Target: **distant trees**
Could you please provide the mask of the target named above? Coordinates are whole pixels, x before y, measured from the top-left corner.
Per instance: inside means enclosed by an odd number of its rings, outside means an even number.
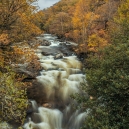
[[[62,36],[69,39],[73,39],[73,35],[72,32],[73,28],[72,23],[72,18],[74,10],[75,7],[74,7],[77,2],[77,0],[63,0],[61,1],[50,8],[49,8],[45,10],[43,10],[43,14],[44,13],[42,24],[43,22],[43,27],[42,27],[44,31],[47,31],[49,33],[57,34],[57,35],[62,37]]]
[[[70,40],[72,40],[78,43],[79,45],[78,50],[77,48],[76,52],[86,52],[91,51],[96,52],[98,49],[103,47],[107,45],[110,38],[108,35],[109,29],[109,24],[111,25],[113,22],[113,16],[115,15],[120,2],[115,0],[97,0],[99,1],[93,0],[73,0],[67,1],[61,0],[61,1],[50,8],[43,10],[44,15],[43,18],[42,24],[43,23],[42,29],[50,33],[57,34],[57,35],[62,37],[62,36]]]
[[[69,13],[61,12],[57,14],[56,14],[54,19],[51,23],[50,27],[49,25],[50,28],[49,29],[50,33],[54,33],[59,35],[57,36],[61,36],[60,37],[65,35],[65,33],[69,31],[69,24],[66,23],[70,22],[70,16],[67,14]]]
[[[98,17],[90,7],[90,2],[92,1],[80,0],[79,1],[76,5],[75,8],[75,12],[73,14],[72,22],[74,30],[73,33],[73,38],[77,39],[76,38],[75,36],[77,35],[76,32],[78,32],[79,42],[80,43],[82,44],[84,49],[83,51],[87,51],[88,49],[88,40],[87,40],[91,32],[91,29],[93,25],[94,20],[98,18]]]

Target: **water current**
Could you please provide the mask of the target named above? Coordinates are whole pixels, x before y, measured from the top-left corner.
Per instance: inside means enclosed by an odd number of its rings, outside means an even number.
[[[66,44],[68,43],[63,43],[63,44],[58,40],[56,36],[53,36],[49,34],[44,34],[43,36],[39,37],[37,37],[41,40],[46,40],[52,43],[48,46],[39,46],[36,52],[36,53],[39,58],[39,60],[43,69],[37,77],[37,83],[38,81],[41,85],[41,89],[40,90],[46,93],[46,101],[48,102],[43,105],[39,106],[38,105],[35,100],[31,101],[34,113],[24,125],[24,129],[79,129],[87,115],[87,113],[86,112],[82,112],[79,110],[74,110],[72,103],[74,103],[74,100],[69,96],[75,93],[80,93],[80,83],[85,79],[85,75],[81,72],[81,63],[73,53],[68,49],[67,48],[72,45],[77,45],[73,43]],[[59,58],[54,58],[58,55],[63,55]],[[45,55],[42,54],[45,53]]]

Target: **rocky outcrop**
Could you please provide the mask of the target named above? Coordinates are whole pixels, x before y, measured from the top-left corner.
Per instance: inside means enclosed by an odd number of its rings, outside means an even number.
[[[41,105],[47,101],[45,100],[47,100],[45,91],[42,86],[39,82],[36,81],[38,80],[34,80],[32,84],[32,86],[27,89],[27,94],[28,98],[34,100],[39,104]],[[43,92],[44,90],[44,94]]]
[[[39,61],[38,62],[38,58],[36,59],[34,59],[27,63],[14,65],[14,63],[12,66],[15,72],[19,74],[20,75],[25,75],[25,78],[21,81],[26,82],[30,82],[35,79],[37,75],[38,75],[40,70],[42,70],[42,68]]]

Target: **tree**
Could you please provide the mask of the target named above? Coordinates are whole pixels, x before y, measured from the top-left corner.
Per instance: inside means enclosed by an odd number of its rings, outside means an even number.
[[[31,4],[35,1],[33,0],[29,0],[27,4],[26,0],[17,0],[19,1],[11,0],[1,0],[0,5],[1,9],[0,10],[0,20],[1,18],[0,23],[0,27],[2,30],[6,30],[11,29],[11,26],[15,24],[15,23],[18,19],[17,13],[20,12],[24,11],[23,10],[28,8],[29,4]]]
[[[129,24],[127,20],[127,16],[128,10],[129,9],[125,8],[129,1],[127,0],[120,5],[118,13],[117,22],[116,24],[120,23],[119,24],[120,29],[116,32],[114,32],[114,37],[112,37],[112,44],[106,47],[105,49],[101,50],[93,56],[94,55],[90,55],[88,59],[85,61],[87,62],[86,77],[87,82],[82,85],[82,90],[84,94],[85,95],[79,95],[75,97],[78,102],[80,107],[85,111],[90,108],[90,112],[87,117],[84,124],[83,128],[86,129],[119,129],[127,129],[129,125],[128,121],[129,115],[129,84],[128,86],[129,78],[129,68],[128,70],[129,62],[129,48],[128,35],[129,27],[128,29]],[[127,10],[124,13],[123,10]],[[124,8],[122,7],[125,6]]]
[[[106,32],[102,29],[97,32],[90,35],[88,39],[88,50],[94,52],[98,52],[98,50],[103,48],[108,44],[107,40],[108,38],[108,34],[107,36]]]
[[[128,34],[129,36],[129,19],[128,21],[129,17],[129,11],[128,7],[129,5],[129,1],[127,0],[123,1],[122,2],[121,0],[120,5],[118,9],[118,12],[116,16],[114,16],[114,23],[112,24],[110,24],[110,29],[111,37],[114,43],[115,42],[120,42],[124,43],[125,41],[125,44],[128,40],[129,38]]]
[[[89,47],[88,44],[89,44],[88,42],[89,36],[94,32],[92,32],[94,24],[94,21],[100,17],[96,14],[95,13],[96,3],[99,3],[95,1],[94,2],[90,0],[79,0],[77,4],[76,5],[75,11],[73,17],[72,16],[73,30],[74,28],[73,33],[74,39],[78,39],[76,40],[75,40],[79,45],[78,49],[75,51],[81,53],[81,52],[86,53],[89,51],[88,48]],[[77,33],[78,31],[78,35]]]
[[[26,70],[34,70],[35,68],[39,68],[40,65],[36,63],[37,59],[37,58],[34,52],[30,51],[29,47],[27,47],[27,42],[26,44],[26,48],[19,43],[19,48],[18,46],[14,46],[15,42],[22,41],[22,45],[23,44],[23,40],[27,40],[31,37],[41,33],[40,29],[37,27],[37,23],[33,20],[32,20],[34,15],[38,17],[43,14],[41,13],[37,13],[37,16],[36,13],[36,9],[33,5],[32,3],[38,1],[36,0],[1,0],[0,3],[0,122],[7,121],[5,122],[9,122],[11,121],[16,122],[20,124],[23,124],[26,114],[26,113],[28,102],[26,91],[27,86],[31,84],[26,82],[22,82],[25,77],[26,77],[23,73],[19,74],[16,72],[16,68],[17,64],[21,64],[24,65],[25,63],[28,64]],[[10,43],[14,43],[12,47]],[[38,21],[40,21],[39,18]]]
[[[1,0],[0,5],[0,35],[3,34],[7,34],[10,41],[11,42],[15,42],[23,40],[23,38],[26,39],[30,38],[31,36],[36,35],[41,33],[40,29],[31,21],[32,15],[33,15],[36,8],[35,6],[32,6],[34,2],[38,1],[36,0],[27,0],[29,1],[23,0],[16,0],[18,1],[12,0]]]
[[[71,40],[71,39],[74,40],[73,34],[72,32],[73,28],[72,23],[72,19],[73,13],[75,9],[74,5],[79,1],[77,0],[62,0],[60,1],[52,6],[52,7],[43,10],[44,16],[41,18],[43,19],[42,22],[42,29],[48,33],[52,33],[57,34],[57,35],[62,37],[62,36]]]
[[[50,31],[51,33],[55,33],[59,36],[65,35],[65,33],[69,31],[70,18],[68,14],[63,12],[59,12],[61,13],[56,14],[54,19],[53,20],[50,25]]]

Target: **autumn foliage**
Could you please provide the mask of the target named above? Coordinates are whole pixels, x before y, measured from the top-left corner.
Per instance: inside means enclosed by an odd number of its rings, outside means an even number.
[[[120,4],[120,2],[115,0],[69,0],[71,1],[66,0],[62,0],[53,6],[47,9],[43,10],[44,15],[42,19],[42,28],[44,31],[58,35],[60,37],[62,37],[67,40],[71,40],[77,43],[78,43],[79,47],[76,50],[77,53],[92,51],[95,52],[100,48],[104,47],[104,46],[108,45],[110,39],[109,35],[109,31],[113,26],[110,29],[109,24],[113,24],[113,18],[116,14],[118,8]]]
[[[89,98],[80,95],[75,97],[78,101],[79,105],[84,106],[84,111],[88,108],[93,109],[84,126],[84,128],[95,129],[128,129],[128,121],[129,115],[128,111],[129,103],[127,98],[129,98],[128,89],[128,63],[129,65],[128,56],[129,52],[128,48],[129,36],[129,0],[61,0],[51,7],[40,11],[37,8],[34,3],[38,0],[0,0],[0,102],[0,121],[15,121],[22,124],[25,117],[28,101],[26,92],[26,88],[32,84],[25,83],[26,74],[33,76],[30,71],[40,70],[41,68],[32,46],[28,45],[28,41],[34,37],[42,33],[43,31],[47,33],[52,33],[65,40],[70,40],[75,42],[79,45],[75,50],[76,53],[92,54],[88,59],[86,63],[88,68],[87,73],[87,79],[90,86],[84,85],[84,91],[89,94]],[[19,75],[16,70],[21,70]],[[119,101],[123,102],[121,107]]]
[[[23,0],[17,0],[19,1],[11,0],[1,0],[0,3],[0,36],[4,38],[6,34],[7,37],[8,35],[8,39],[10,43],[24,40],[28,40],[29,39],[33,36],[37,35],[41,33],[41,31],[37,26],[34,21],[35,21],[33,15],[36,15],[36,7],[31,5],[37,0],[27,0],[29,1]],[[5,46],[7,43],[7,41],[5,41]],[[4,45],[3,42],[2,40],[2,45]],[[36,20],[38,20],[37,18]]]
[[[28,105],[28,101],[26,92],[26,88],[31,85],[31,84],[27,82],[23,82],[23,81],[27,76],[27,74],[22,71],[18,72],[18,70],[21,70],[20,67],[25,65],[26,66],[24,71],[29,71],[38,70],[40,69],[40,65],[37,61],[38,59],[33,50],[28,44],[28,40],[33,39],[31,38],[38,35],[42,32],[39,27],[40,19],[41,21],[40,15],[43,16],[42,12],[38,13],[37,12],[37,7],[32,4],[38,0],[1,0],[0,3],[0,102],[1,100],[0,107],[0,122],[4,121],[9,122],[13,121],[19,123],[19,124],[23,124],[26,114],[27,107]]]

